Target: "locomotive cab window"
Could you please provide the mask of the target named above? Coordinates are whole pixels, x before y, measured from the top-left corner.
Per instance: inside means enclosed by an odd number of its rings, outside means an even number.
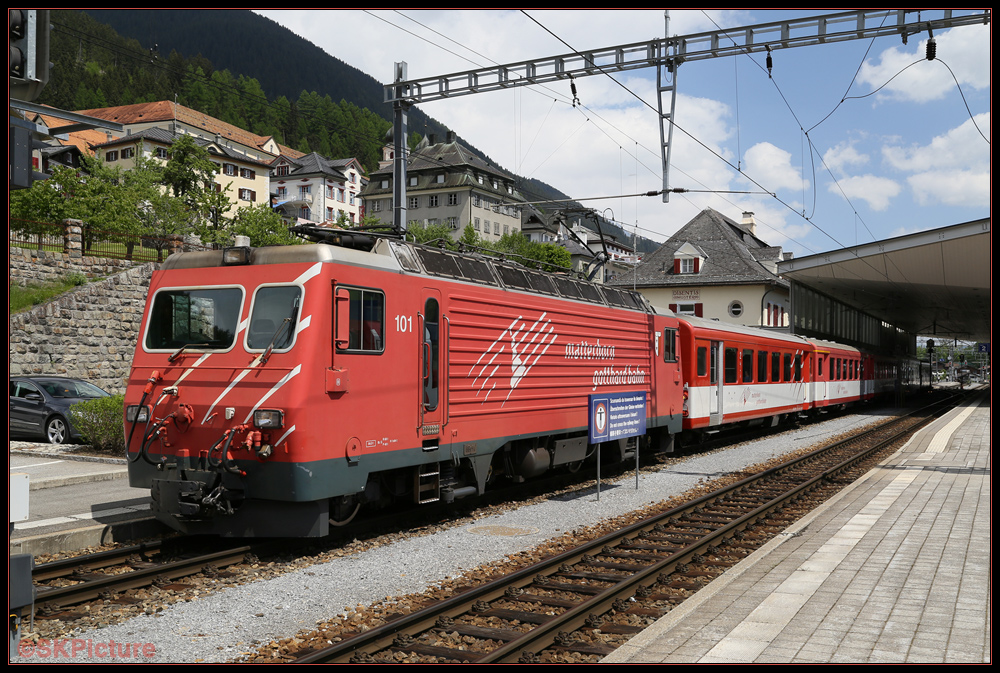
[[[335,337],[337,350],[342,352],[382,353],[384,348],[385,296],[381,291],[340,286],[336,291],[336,333]]]
[[[676,362],[677,360],[676,338],[677,330],[669,328],[664,328],[664,362]]]
[[[222,287],[195,289],[170,289],[158,291],[152,301],[144,344],[147,350],[172,350],[188,347],[192,350],[227,350],[234,345],[240,314],[243,295],[242,288]]]
[[[302,297],[302,288],[298,286],[268,286],[259,288],[255,292],[249,325],[247,331],[247,350],[286,350],[291,347],[295,336]]]

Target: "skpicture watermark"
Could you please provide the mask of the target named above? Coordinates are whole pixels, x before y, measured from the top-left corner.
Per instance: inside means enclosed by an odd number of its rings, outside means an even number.
[[[153,643],[105,641],[96,641],[89,639],[72,638],[74,639],[42,639],[36,642],[24,640],[18,644],[18,655],[25,658],[46,659],[70,659],[79,658],[98,659],[143,660],[155,657],[156,648]]]

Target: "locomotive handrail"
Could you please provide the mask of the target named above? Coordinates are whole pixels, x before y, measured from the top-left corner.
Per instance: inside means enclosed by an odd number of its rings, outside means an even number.
[[[448,358],[450,342],[450,319],[442,311],[441,315],[444,319],[446,325],[444,337],[441,344],[441,349],[445,356],[441,359],[443,371],[441,373],[441,380],[445,383],[439,387],[439,394],[444,398],[439,400],[439,403],[443,405],[443,414],[444,416],[441,428],[442,434],[450,419],[450,356]]]

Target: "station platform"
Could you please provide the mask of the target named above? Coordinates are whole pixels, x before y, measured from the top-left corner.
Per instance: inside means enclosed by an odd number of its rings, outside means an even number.
[[[73,550],[156,535],[165,530],[164,526],[151,517],[149,506],[150,500],[148,489],[131,488],[128,483],[125,460],[80,455],[82,447],[63,445],[56,446],[27,442],[11,442],[9,453],[9,473],[28,476],[28,520],[15,522],[9,533],[9,553],[39,555]]]
[[[966,407],[955,409],[920,432],[887,461],[703,589],[605,659],[601,663],[933,663],[982,664],[991,662],[990,439],[991,410],[988,392]]]

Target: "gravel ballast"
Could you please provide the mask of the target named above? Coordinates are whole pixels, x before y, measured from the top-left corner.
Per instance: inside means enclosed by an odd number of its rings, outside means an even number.
[[[493,563],[566,533],[686,492],[702,483],[812,445],[882,419],[877,415],[858,414],[839,417],[706,454],[693,456],[656,472],[642,474],[636,490],[634,472],[602,485],[599,501],[594,489],[555,497],[419,537],[406,538],[260,581],[216,592],[111,626],[73,634],[73,641],[49,647],[44,657],[41,648],[13,661],[59,660],[96,663],[126,659],[162,663],[226,662],[238,659],[270,642],[314,629],[317,623],[388,598],[422,591],[483,564]],[[131,644],[126,653],[121,643]]]

